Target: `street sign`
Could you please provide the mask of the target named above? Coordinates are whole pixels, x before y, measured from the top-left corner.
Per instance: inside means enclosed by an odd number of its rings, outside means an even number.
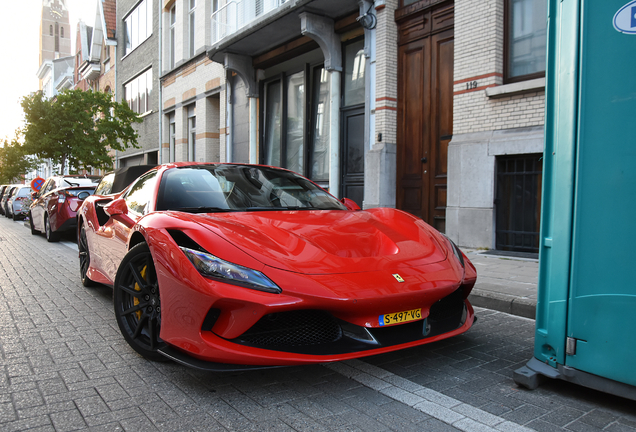
[[[45,181],[43,178],[39,177],[36,177],[38,178],[33,179],[30,185],[31,185],[31,188],[36,191],[40,191],[41,188]]]

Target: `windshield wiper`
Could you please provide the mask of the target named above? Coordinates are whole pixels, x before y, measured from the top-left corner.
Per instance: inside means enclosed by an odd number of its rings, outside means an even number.
[[[225,212],[229,212],[238,211],[235,209],[226,208],[212,207],[201,206],[199,207],[193,207],[171,208],[166,210],[171,211],[178,211],[192,213],[204,213]]]
[[[75,183],[71,182],[66,179],[63,180],[71,186],[71,187],[75,187],[79,186],[79,183]]]
[[[245,208],[245,211],[286,211],[307,210],[314,210],[316,209],[311,207],[291,206],[265,206],[261,207],[249,207]]]

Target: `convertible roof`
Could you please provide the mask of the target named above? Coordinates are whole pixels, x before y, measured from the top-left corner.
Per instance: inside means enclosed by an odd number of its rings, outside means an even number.
[[[157,165],[135,165],[121,168],[114,170],[115,176],[113,181],[113,185],[110,193],[117,193],[121,191],[125,188],[136,179],[140,176],[156,166]]]

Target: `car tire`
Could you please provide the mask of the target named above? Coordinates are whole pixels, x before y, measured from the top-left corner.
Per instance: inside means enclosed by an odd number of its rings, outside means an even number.
[[[12,216],[13,221],[17,221],[19,220],[19,216],[14,213]]]
[[[85,228],[82,223],[80,230],[80,234],[78,240],[79,259],[80,265],[80,274],[82,285],[85,287],[91,287],[97,284],[87,276],[87,272],[90,265],[90,254],[86,236]]]
[[[149,247],[146,243],[141,243],[131,248],[120,264],[116,275],[113,294],[113,301],[116,319],[121,332],[128,344],[138,353],[149,360],[158,361],[165,361],[169,360],[157,351],[167,345],[160,339],[161,317],[159,290],[155,267]]]
[[[31,232],[32,235],[36,235],[40,234],[38,230],[36,230],[34,226],[33,219],[31,212],[28,213],[29,220],[29,224]]]
[[[45,215],[45,235],[48,242],[55,242],[59,241],[60,235],[59,233],[53,231],[50,225],[50,221],[48,215]]]

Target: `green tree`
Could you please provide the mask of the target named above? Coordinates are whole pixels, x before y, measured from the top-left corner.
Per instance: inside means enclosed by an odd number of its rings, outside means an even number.
[[[129,109],[127,104],[114,101],[111,94],[100,92],[73,90],[60,92],[54,99],[46,99],[40,91],[24,98],[21,104],[25,113],[24,142],[24,151],[42,158],[47,159],[61,166],[62,173],[67,165],[76,169],[112,169],[112,156],[108,155],[111,150],[122,151],[131,146],[138,148],[137,140],[138,136],[131,124],[141,122],[136,113]]]
[[[35,158],[28,156],[23,147],[16,136],[11,142],[4,138],[0,152],[0,184],[16,183],[21,180],[23,175],[34,169],[37,164],[37,160]]]

